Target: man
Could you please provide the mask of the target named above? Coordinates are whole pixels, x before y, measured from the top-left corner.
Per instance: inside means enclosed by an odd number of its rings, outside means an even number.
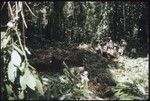
[[[119,46],[118,54],[119,52],[120,56],[121,54],[122,56],[126,48],[127,44],[127,42],[123,39],[121,39],[121,46]]]
[[[95,53],[101,54],[102,56],[103,52],[102,48],[98,41],[95,43],[94,42],[94,46],[93,46],[95,51],[97,52]]]
[[[108,39],[107,45],[106,43],[107,49],[107,53],[112,54],[113,52],[114,45],[112,40],[110,36]]]

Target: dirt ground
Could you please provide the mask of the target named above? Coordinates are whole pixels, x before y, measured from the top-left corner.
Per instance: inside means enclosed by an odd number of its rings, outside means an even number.
[[[112,92],[111,88],[116,86],[118,83],[123,82],[123,78],[127,78],[130,72],[134,72],[137,77],[137,79],[141,72],[141,71],[145,73],[145,77],[143,78],[148,78],[148,75],[146,75],[148,72],[148,57],[146,58],[142,58],[132,59],[128,57],[124,56],[119,57],[119,58],[114,60],[105,58],[89,51],[88,52],[88,48],[86,49],[81,49],[73,47],[67,48],[55,48],[51,47],[47,49],[44,49],[46,50],[40,49],[32,50],[32,56],[29,56],[29,62],[41,72],[42,75],[49,74],[46,72],[62,72],[60,71],[54,71],[56,70],[56,67],[51,65],[51,57],[54,56],[63,61],[65,61],[69,68],[77,68],[83,66],[85,67],[86,71],[88,71],[89,75],[88,76],[90,81],[89,81],[88,85],[88,89],[96,95],[94,96],[97,96],[103,99],[115,99],[115,97],[113,98],[114,93]],[[144,90],[143,92],[146,94],[149,92]],[[61,66],[57,68],[61,70],[63,67],[61,67]]]

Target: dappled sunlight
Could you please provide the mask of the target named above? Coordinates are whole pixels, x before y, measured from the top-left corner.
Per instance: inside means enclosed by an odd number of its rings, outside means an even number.
[[[118,81],[116,88],[121,85],[122,88],[119,89],[123,89],[124,87],[123,85],[127,83],[131,84],[132,85],[136,88],[137,86],[138,92],[136,91],[134,91],[138,93],[137,94],[139,93],[139,95],[133,94],[132,93],[130,94],[129,99],[131,95],[131,98],[134,96],[142,96],[147,98],[147,97],[149,93],[148,88],[149,90],[148,79],[149,72],[148,67],[148,61],[149,61],[147,57],[146,58],[142,58],[140,57],[136,59],[132,59],[126,56],[124,56],[119,59],[118,58],[118,63],[119,67],[123,67],[121,68],[116,69],[112,68],[112,70],[110,67],[110,72],[112,73],[113,77],[116,81],[117,83]],[[130,88],[131,87],[127,85],[125,86],[129,88],[129,89],[133,89],[131,88]],[[121,92],[120,91],[120,95],[115,95],[117,96],[121,96]],[[123,93],[122,91],[122,94],[126,94],[125,92]]]
[[[139,1],[141,2],[95,1],[76,2],[72,1],[51,1],[37,2],[17,1],[13,2],[9,1],[5,1],[0,4],[2,16],[1,25],[1,75],[0,73],[1,81],[1,99],[4,100],[147,100],[149,93],[149,48],[149,27],[148,2]]]

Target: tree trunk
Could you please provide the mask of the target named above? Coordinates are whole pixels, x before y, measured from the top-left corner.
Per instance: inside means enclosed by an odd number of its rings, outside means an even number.
[[[123,4],[123,12],[124,24],[124,33],[126,33],[126,19],[125,16],[126,18],[125,13],[125,4]]]

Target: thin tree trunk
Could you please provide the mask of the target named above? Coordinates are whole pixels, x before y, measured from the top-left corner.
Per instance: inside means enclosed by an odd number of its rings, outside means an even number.
[[[126,24],[125,11],[125,4],[123,4],[123,12],[124,24],[124,34],[126,30]]]
[[[147,45],[149,45],[149,19],[148,14],[149,16],[148,7],[148,2],[146,5],[146,13],[145,11],[146,15],[146,31],[147,41]],[[147,47],[147,54],[149,51],[149,47]]]

